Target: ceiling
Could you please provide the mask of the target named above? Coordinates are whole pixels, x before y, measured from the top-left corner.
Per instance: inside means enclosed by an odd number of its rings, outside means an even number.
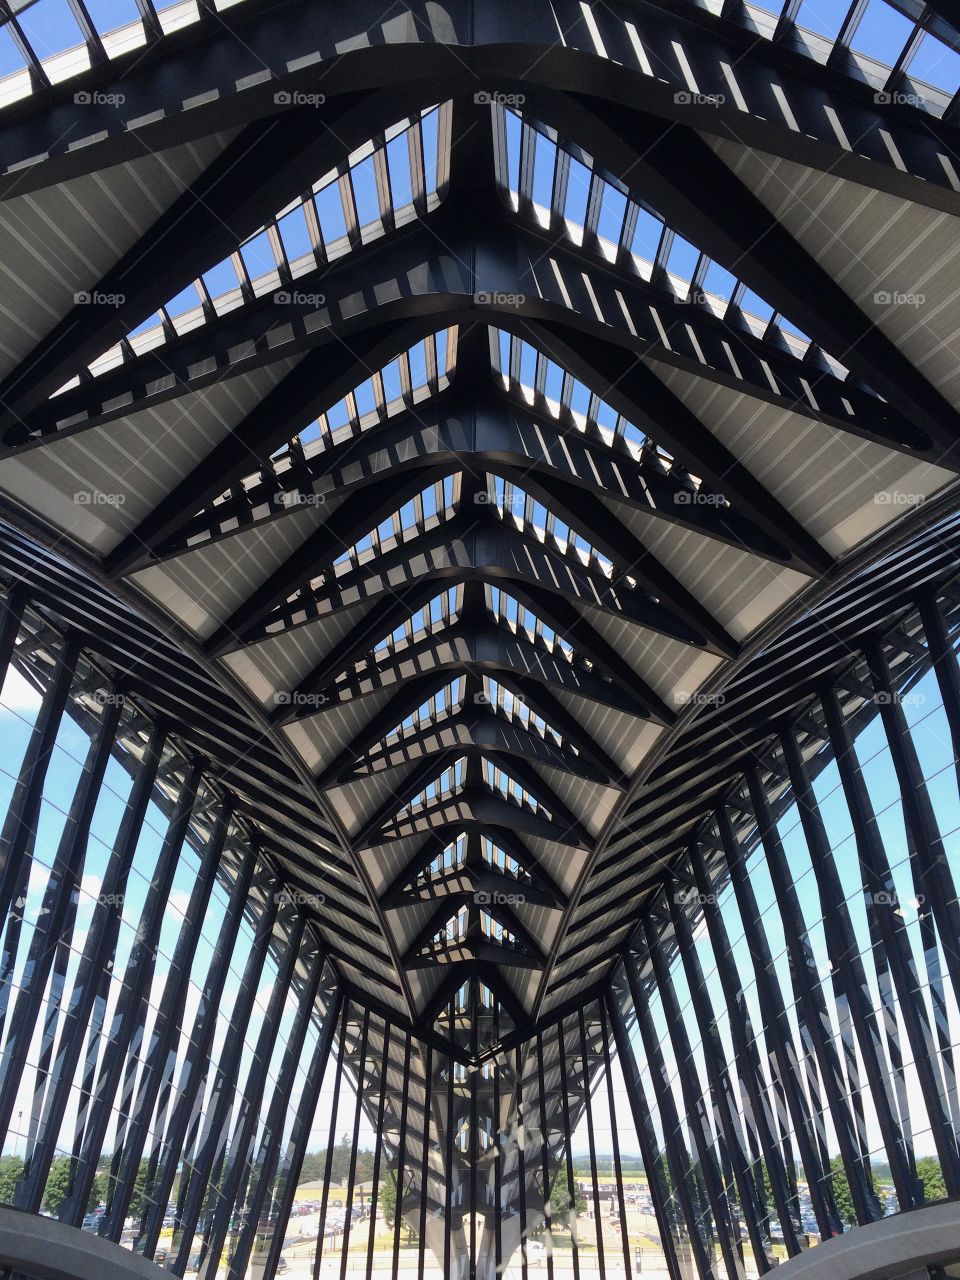
[[[908,557],[942,572],[953,554],[952,489],[960,462],[957,131],[950,92],[918,81],[906,54],[887,67],[858,51],[853,27],[831,42],[741,4],[715,12],[688,3],[423,5],[374,23],[372,6],[243,3],[160,12],[145,0],[138,30],[92,38],[1,83],[0,232],[7,247],[0,318],[0,491],[5,519],[43,542],[79,596],[121,602],[173,674],[178,652],[238,745],[263,760],[252,815],[290,876],[342,886],[314,904],[319,927],[348,980],[426,1025],[450,1026],[451,1001],[467,980],[514,1025],[564,1004],[610,967],[650,880],[698,808],[697,742],[711,744],[713,777],[753,739],[735,726],[775,668],[787,698],[813,644],[822,663],[842,661],[846,632],[877,618]],[[956,38],[933,4],[913,15],[913,41]],[[809,618],[834,619],[813,641]],[[287,792],[272,809],[269,775]]]

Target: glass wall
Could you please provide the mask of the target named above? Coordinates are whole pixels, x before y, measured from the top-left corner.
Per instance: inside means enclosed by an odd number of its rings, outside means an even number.
[[[196,757],[30,609],[7,611],[0,632],[4,677],[0,697],[0,906],[0,1201],[100,1234],[177,1272],[212,1280],[385,1276],[588,1280],[644,1274],[671,1280],[741,1280],[859,1224],[960,1193],[960,1110],[955,1069],[960,1047],[960,853],[958,607],[951,592],[922,599],[744,759],[733,781],[661,872],[607,988],[531,1027],[506,981],[467,973],[416,1027],[343,989],[296,894],[281,884],[231,797]]]
[[[235,815],[232,800],[163,726],[152,722],[70,642],[57,637],[33,611],[6,610],[0,648],[6,663],[0,702],[4,750],[0,766],[0,886],[4,919],[0,969],[0,1200],[98,1233],[176,1270],[211,1277],[274,1273],[307,1140],[300,1109],[312,1107],[333,1029],[337,997],[333,974],[296,901],[260,854],[253,829]]]
[[[957,888],[960,818],[957,766],[960,719],[957,606],[952,593],[923,599],[880,641],[868,643],[849,668],[743,764],[743,772],[654,888],[640,925],[614,975],[611,996],[625,1055],[661,1220],[679,1272],[724,1277],[757,1274],[786,1256],[882,1216],[960,1193],[959,1123],[955,1067],[960,1028]]]

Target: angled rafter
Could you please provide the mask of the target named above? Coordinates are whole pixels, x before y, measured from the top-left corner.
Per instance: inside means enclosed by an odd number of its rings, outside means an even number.
[[[436,809],[447,809],[461,797],[471,796],[471,802],[485,790],[481,784],[468,778],[461,784],[424,800],[415,809],[411,807],[420,795],[439,782],[445,771],[450,772],[461,755],[455,748],[435,758],[428,758],[390,795],[353,836],[354,843],[363,848],[381,843],[380,836],[409,821],[427,820]],[[485,753],[483,758],[511,777],[551,813],[550,822],[574,837],[574,843],[581,843],[585,838],[578,821],[542,776],[522,759],[501,760],[492,753]],[[486,788],[490,795],[496,795],[496,791]]]
[[[278,309],[270,293],[60,395],[30,416],[28,435],[19,430],[6,440],[8,453],[101,424],[128,412],[131,404],[153,404],[343,339],[353,346],[365,329],[388,318],[412,336],[385,358],[433,330],[470,315],[520,331],[528,318],[568,324],[684,371],[733,388],[842,430],[909,452],[929,451],[931,438],[905,415],[825,369],[814,371],[795,356],[677,298],[665,287],[647,283],[631,265],[614,264],[528,227],[499,208],[477,230],[449,197],[429,218],[429,227],[415,224],[357,249],[345,258],[297,279],[299,302]],[[286,437],[277,430],[263,446],[263,456]]]
[[[396,819],[379,829],[369,847],[406,839],[413,835],[423,835],[425,822],[431,828],[438,826],[504,826],[517,831],[520,835],[549,841],[573,848],[588,848],[589,840],[577,825],[562,826],[523,806],[510,802],[484,784],[465,788],[457,796],[446,797],[430,805],[421,814]]]
[[[350,702],[383,689],[391,688],[423,672],[490,671],[507,683],[511,677],[522,682],[524,686],[544,684],[646,719],[649,714],[662,723],[672,723],[675,715],[640,678],[631,672],[628,680],[606,678],[587,668],[553,655],[546,645],[535,644],[492,622],[481,626],[453,625],[440,633],[398,644],[393,652],[373,662],[363,662],[356,673],[346,671],[341,678],[310,689],[304,684],[291,699],[284,718],[289,719],[314,714],[317,706],[330,707]],[[611,649],[598,635],[591,646],[597,652]],[[617,659],[616,666],[622,671],[623,659]]]
[[[574,346],[559,326],[537,323],[530,326],[535,343],[595,390],[629,420],[653,425],[652,435],[693,471],[702,475],[716,491],[725,495],[771,537],[777,538],[790,550],[797,571],[819,576],[831,571],[834,562],[827,552],[695,415],[643,362],[631,357],[626,351],[582,335]]]
[[[442,903],[413,939],[403,956],[404,963],[413,968],[440,963],[460,963],[467,958],[515,967],[541,969],[545,967],[546,961],[540,948],[507,904],[493,904],[480,908],[472,901]],[[493,941],[482,929],[481,910],[512,935],[520,945],[515,949],[506,944]],[[466,925],[462,936],[455,935],[444,941],[440,936],[459,912],[465,911]]]
[[[445,671],[414,678],[402,684],[398,693],[346,744],[318,778],[318,785],[326,789],[361,775],[360,762],[366,761],[379,747],[385,756],[391,749],[380,745],[406,718],[458,674]],[[624,780],[618,767],[584,731],[578,720],[543,684],[501,671],[498,675],[499,682],[558,732],[566,742],[576,747],[578,767],[582,775],[608,785],[623,786]],[[336,666],[319,678],[308,678],[299,688],[300,697],[314,693],[334,671]],[[356,657],[370,648],[369,639],[350,647]],[[355,658],[340,651],[340,669],[346,669]],[[287,711],[287,719],[295,715],[295,711]]]
[[[428,575],[435,583],[460,582],[466,574],[473,580],[504,584],[509,590],[543,599],[554,594],[589,612],[598,612],[659,632],[689,645],[706,646],[706,638],[682,622],[672,611],[669,598],[659,604],[581,563],[577,558],[563,555],[529,533],[487,515],[485,506],[477,506],[400,543],[348,572],[329,571],[320,587],[308,587],[258,621],[258,633],[274,635],[298,625],[326,619],[387,594],[398,596]],[[234,626],[230,630],[245,639],[255,638],[248,629]],[[314,576],[322,560],[314,558]],[[291,583],[283,595],[290,596]]]
[[[204,646],[206,653],[215,657],[237,646],[259,625],[266,623],[272,611],[293,592],[304,579],[317,572],[319,567],[328,565],[358,541],[368,530],[390,515],[408,498],[420,492],[427,481],[436,478],[436,474],[409,473],[400,486],[395,479],[386,477],[366,493],[367,500],[361,508],[351,503],[342,504],[329,516],[300,545],[217,629]]]
[[[301,194],[311,174],[319,177],[335,166],[351,148],[360,145],[382,126],[390,90],[343,97],[325,108],[324,128],[318,128],[317,109],[307,106],[247,125],[184,193],[169,206],[126,254],[88,290],[88,300],[75,306],[36,346],[0,386],[0,400],[8,420],[27,421],[51,394],[209,268],[226,257],[279,210]]]
[[[361,435],[330,446],[279,471],[267,467],[259,474],[248,475],[233,493],[183,523],[174,536],[156,548],[156,561],[174,558],[196,547],[230,538],[244,529],[282,520],[300,508],[305,497],[319,504],[356,494],[386,471],[395,476],[411,469],[459,463],[470,472],[492,471],[531,490],[535,483],[557,496],[544,500],[548,506],[563,502],[568,523],[574,528],[577,506],[585,500],[599,511],[603,497],[779,563],[788,556],[780,544],[730,507],[676,501],[680,486],[669,476],[638,461],[622,447],[615,448],[589,437],[570,421],[550,415],[542,404],[522,405],[511,395],[497,392],[492,382],[462,379],[458,371],[451,389],[364,430]],[[642,562],[649,569],[652,590],[655,571],[650,554],[604,551],[616,564]],[[616,532],[610,541],[617,543],[622,535],[638,548],[640,543],[609,510],[603,524]]]
[[[493,753],[533,760],[539,765],[604,785],[611,785],[610,777],[586,759],[518,724],[512,723],[487,708],[473,707],[444,717],[436,724],[425,728],[413,725],[382,745],[367,752],[341,780],[341,784],[405,766],[420,756],[441,754],[453,750],[467,755]]]
[[[448,889],[462,893],[468,885],[479,891],[522,893],[526,901],[536,905],[562,907],[567,899],[559,887],[514,831],[492,825],[462,828],[454,826],[434,828],[425,842],[381,895],[381,903],[386,909],[441,897]],[[516,878],[499,873],[482,855],[480,847],[484,838],[513,859],[523,871],[522,876]],[[463,841],[464,856],[459,867],[424,876],[424,872],[453,845]],[[422,878],[423,887],[417,887]]]
[[[889,403],[905,420],[913,422],[943,450],[955,452],[960,431],[960,415],[911,362],[760,201],[693,128],[675,124],[668,127],[640,112],[591,99],[583,103],[566,95],[546,95],[536,102],[569,137],[589,131],[596,161],[615,175],[620,173],[649,199],[672,226],[709,256],[732,269],[763,298],[787,315],[818,343],[839,358]]]
[[[498,84],[558,88],[574,84],[617,101],[634,103],[669,120],[684,120],[709,133],[743,138],[746,144],[952,211],[956,206],[948,161],[955,148],[955,130],[934,116],[878,104],[868,85],[693,5],[673,6],[673,22],[665,24],[660,13],[631,6],[629,24],[614,9],[599,10],[588,24],[575,0],[541,0],[523,7],[523,39],[518,41],[517,8],[506,0],[491,0],[473,26],[467,4],[447,5],[444,24],[434,22],[429,4],[413,0],[417,37],[411,48],[406,24],[385,25],[374,0],[322,14],[251,0],[240,9],[218,13],[216,23],[194,24],[138,53],[134,67],[112,59],[18,106],[5,150],[8,189],[19,178],[26,190],[278,112],[277,93],[313,92],[320,76],[329,106],[340,95],[371,83],[396,85],[400,114],[461,91],[466,68],[482,83],[495,74]],[[76,107],[76,88],[99,89],[109,106]],[[47,114],[56,107],[57,129],[50,130]],[[455,59],[442,45],[447,40],[457,46]],[[638,49],[645,50],[646,66],[638,66]],[[694,83],[703,105],[690,100]]]
[[[355,340],[313,352],[301,361],[189,474],[106,556],[107,571],[115,575],[127,574],[148,561],[151,548],[165,540],[182,522],[184,511],[195,512],[248,472],[251,458],[266,457],[277,445],[293,437],[302,426],[335,404],[364,380],[372,369],[378,368],[421,336],[419,329],[408,337],[406,329],[389,323],[376,323]]]

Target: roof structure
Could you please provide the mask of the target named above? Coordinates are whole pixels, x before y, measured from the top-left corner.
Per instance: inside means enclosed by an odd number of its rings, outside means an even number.
[[[804,0],[776,6],[663,0],[410,3],[384,17],[380,5],[204,0],[162,8],[143,0],[121,30],[99,31],[88,6],[69,0],[78,29],[61,48],[43,47],[42,5],[10,1],[0,11],[0,231],[8,247],[0,322],[0,473],[6,574],[33,574],[77,624],[89,612],[153,705],[184,720],[237,788],[285,877],[313,893],[317,924],[347,988],[400,1014],[466,1059],[587,992],[613,965],[657,869],[752,742],[750,717],[841,663],[848,640],[893,606],[907,540],[936,577],[956,551],[952,488],[960,465],[958,48],[946,4],[897,0],[878,35],[874,0],[824,23]]]

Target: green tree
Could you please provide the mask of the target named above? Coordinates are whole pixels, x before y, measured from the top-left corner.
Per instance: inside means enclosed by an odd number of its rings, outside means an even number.
[[[387,1171],[386,1176],[380,1184],[378,1195],[378,1211],[382,1213],[387,1227],[392,1229],[396,1223],[397,1205],[397,1184],[395,1171]],[[406,1234],[406,1241],[408,1245],[417,1239],[416,1233],[407,1222],[403,1220],[402,1227]]]
[[[141,1160],[136,1174],[128,1213],[137,1219],[147,1212],[150,1205],[150,1198],[148,1194],[148,1164],[147,1160]]]
[[[552,1187],[550,1201],[550,1209],[551,1227],[569,1228],[571,1208],[578,1214],[585,1211],[587,1207],[587,1202],[577,1187],[572,1203],[569,1192],[566,1171],[562,1170],[555,1178]]]
[[[830,1159],[830,1172],[833,1194],[838,1213],[843,1223],[851,1225],[857,1225],[857,1218],[852,1195],[841,1157],[837,1155]],[[870,1180],[870,1187],[874,1194],[878,1193],[871,1171]]]
[[[325,1151],[306,1153],[303,1162],[300,1177],[300,1183],[317,1181],[323,1178],[325,1166]]]
[[[12,1204],[16,1187],[23,1175],[24,1163],[19,1156],[7,1156],[0,1159],[0,1203]]]
[[[331,1164],[330,1181],[337,1183],[343,1183],[347,1181],[350,1169],[352,1145],[347,1135],[343,1135],[334,1148]]]
[[[53,1215],[58,1215],[64,1201],[70,1193],[73,1180],[73,1161],[68,1157],[61,1157],[51,1163],[42,1201],[43,1208]],[[106,1184],[103,1175],[97,1174],[94,1178],[84,1212],[89,1212],[96,1208],[103,1198]]]
[[[53,1160],[47,1178],[42,1203],[44,1209],[55,1216],[59,1213],[61,1206],[68,1195],[72,1184],[72,1162],[68,1157]]]
[[[947,1192],[940,1164],[935,1157],[929,1156],[918,1160],[916,1164],[917,1173],[923,1186],[924,1199],[928,1202],[946,1198]]]

